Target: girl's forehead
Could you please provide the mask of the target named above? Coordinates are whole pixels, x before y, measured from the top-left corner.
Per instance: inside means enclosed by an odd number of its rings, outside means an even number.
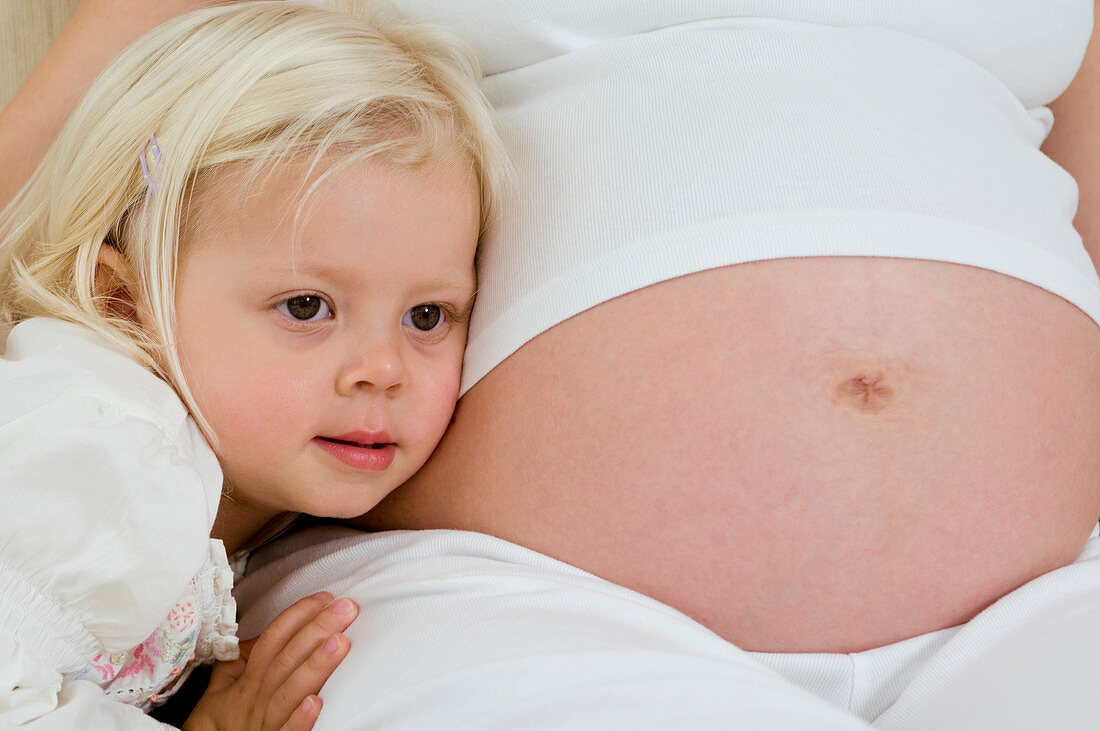
[[[478,187],[470,182],[470,172],[452,165],[406,169],[366,159],[312,179],[296,170],[259,177],[238,169],[196,187],[181,244],[181,259],[201,257],[209,267],[227,266],[299,271],[324,267],[356,273],[367,265],[404,277],[413,274],[397,267],[399,261],[461,274],[462,280],[472,276],[472,264],[480,228]]]
[[[225,227],[259,213],[266,227],[274,229],[288,224],[300,228],[306,226],[317,210],[335,201],[343,201],[345,205],[371,205],[372,201],[384,198],[408,196],[439,198],[462,197],[480,211],[480,190],[472,161],[456,156],[448,156],[413,167],[392,164],[374,157],[354,161],[290,159],[274,164],[259,164],[248,161],[232,162],[197,174],[184,202],[181,224],[185,239],[209,226]]]

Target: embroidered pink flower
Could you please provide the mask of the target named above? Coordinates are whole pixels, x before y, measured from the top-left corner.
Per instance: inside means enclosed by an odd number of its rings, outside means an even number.
[[[103,681],[109,681],[114,678],[116,672],[114,667],[108,660],[104,658],[105,653],[100,653],[90,662],[91,666],[100,672]]]
[[[159,632],[153,634],[133,651],[133,660],[125,665],[118,673],[119,678],[136,675],[145,669],[150,675],[154,672],[152,657],[162,657],[162,651],[158,643]]]

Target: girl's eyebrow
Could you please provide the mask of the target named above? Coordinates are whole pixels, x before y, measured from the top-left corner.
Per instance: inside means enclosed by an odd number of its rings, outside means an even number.
[[[330,281],[340,281],[348,279],[347,270],[318,263],[298,266],[278,266],[266,270],[264,275],[306,275],[313,276]],[[421,279],[416,282],[418,288],[431,291],[451,291],[472,292],[477,288],[473,276],[467,279],[456,279],[441,277],[434,277]]]
[[[451,290],[472,291],[475,287],[475,283],[472,277],[466,281],[439,278],[435,278],[423,280],[420,283],[425,289],[450,291]]]

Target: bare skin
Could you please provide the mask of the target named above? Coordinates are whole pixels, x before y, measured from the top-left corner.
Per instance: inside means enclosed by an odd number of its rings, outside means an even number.
[[[429,465],[365,519],[368,528],[462,528],[493,534],[530,547],[662,600],[746,649],[768,651],[858,651],[965,621],[1006,592],[1075,558],[1100,514],[1100,343],[1095,323],[1065,301],[1032,286],[994,273],[941,263],[863,259],[765,261],[694,274],[626,295],[557,325],[516,352],[462,398],[453,425]],[[1075,175],[1082,191],[1076,223],[1095,262],[1100,258],[1100,48],[1095,37],[1072,87],[1053,106],[1057,122],[1043,150]]]
[[[561,324],[520,349],[463,397],[453,424],[429,465],[369,516],[371,527],[451,527],[486,532],[527,546],[664,601],[746,649],[776,651],[856,651],[959,623],[1014,587],[1075,557],[1100,512],[1100,339],[1093,322],[1066,302],[1025,283],[980,270],[946,264],[876,259],[769,261],[703,272],[620,297]],[[612,331],[615,348],[591,349]]]
[[[184,731],[307,731],[314,726],[323,704],[317,692],[350,650],[348,639],[342,633],[357,616],[358,608],[349,598],[335,601],[330,593],[319,592],[297,602],[279,615],[259,636],[241,643],[241,659],[214,664],[209,686],[183,726]]]
[[[848,259],[761,262],[705,272],[662,283],[604,304],[549,330],[511,356],[462,398],[451,429],[426,469],[369,517],[372,527],[453,527],[483,531],[529,546],[665,601],[749,650],[855,651],[960,622],[1027,579],[1073,559],[1100,512],[1100,345],[1095,324],[1063,300],[1022,282],[981,270],[928,262]],[[1053,106],[1059,121],[1043,149],[1077,177],[1082,193],[1077,225],[1096,260],[1100,247],[1100,53],[1094,43],[1073,87]],[[0,147],[7,148],[52,135],[40,117],[13,136],[0,124]],[[21,170],[0,165],[8,196]],[[592,349],[613,334],[616,348]],[[737,347],[707,347],[718,338]]]

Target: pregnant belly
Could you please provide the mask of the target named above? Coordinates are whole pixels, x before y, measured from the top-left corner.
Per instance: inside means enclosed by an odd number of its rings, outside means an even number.
[[[761,262],[707,271],[652,286],[593,308],[537,337],[496,368],[461,400],[453,427],[426,468],[367,518],[372,528],[459,528],[489,533],[540,551],[663,601],[747,650],[853,652],[966,621],[995,599],[1041,573],[1073,560],[1100,512],[1100,331],[1083,313],[1054,295],[1009,277],[960,265],[892,259],[834,258]]]

